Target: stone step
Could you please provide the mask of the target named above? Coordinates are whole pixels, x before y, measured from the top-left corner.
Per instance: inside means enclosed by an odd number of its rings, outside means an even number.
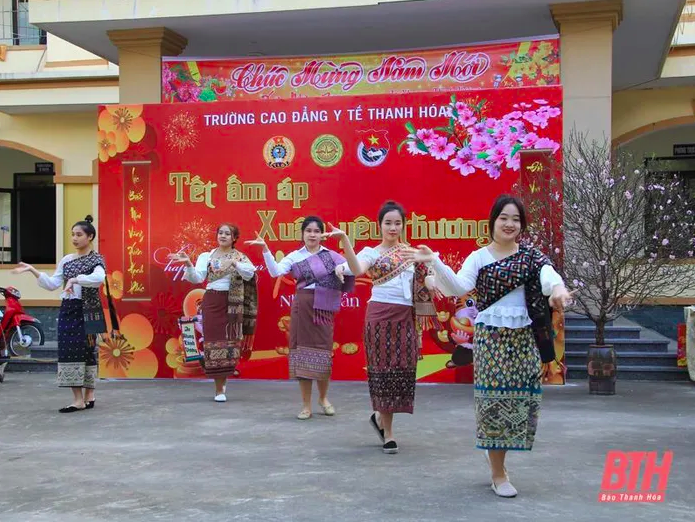
[[[689,375],[686,368],[654,367],[633,366],[621,365],[619,363],[617,372],[618,386],[621,380],[652,381],[689,381]],[[588,380],[586,365],[568,365],[567,372],[567,376],[568,380]]]
[[[618,369],[623,366],[632,367],[673,368],[677,368],[677,354],[673,353],[655,352],[643,352],[639,351],[633,352],[625,351],[627,352],[618,352],[617,356],[618,360]],[[565,351],[565,361],[568,366],[586,366],[587,362],[587,353],[579,351]]]
[[[612,344],[617,353],[628,352],[668,352],[669,341],[662,341],[650,339],[610,339],[608,344]],[[567,352],[586,352],[591,345],[595,344],[595,339],[591,338],[569,339],[565,338],[565,346]]]
[[[565,316],[565,326],[595,326],[595,324],[589,319],[583,316],[577,314],[571,313],[566,313]],[[606,326],[613,326],[613,321],[606,322]]]
[[[25,357],[12,357],[6,368],[6,372],[15,373],[23,372],[40,373],[57,373],[57,358],[50,358],[40,359]]]
[[[50,358],[57,358],[58,348],[57,341],[47,341],[44,345],[40,346],[31,346],[31,357],[35,359]]]
[[[605,339],[640,339],[641,328],[637,326],[611,326],[605,328]],[[584,339],[594,337],[596,330],[594,326],[584,326],[566,325],[565,330],[565,339]]]

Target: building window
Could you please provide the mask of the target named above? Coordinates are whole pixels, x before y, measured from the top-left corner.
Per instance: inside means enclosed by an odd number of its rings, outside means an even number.
[[[29,0],[0,0],[0,44],[17,46],[22,45],[46,45],[46,32],[34,26],[29,23]]]

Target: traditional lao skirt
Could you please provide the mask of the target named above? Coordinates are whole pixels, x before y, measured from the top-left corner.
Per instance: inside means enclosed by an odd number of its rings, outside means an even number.
[[[229,312],[229,291],[205,290],[202,304],[204,348],[204,365],[205,373],[208,378],[227,377],[233,374],[239,361],[241,340],[239,334],[240,325],[231,320],[232,316]]]
[[[59,387],[80,387],[94,389],[97,375],[96,347],[90,345],[85,330],[83,304],[81,299],[64,299],[59,310],[58,325],[58,370],[57,381]]]
[[[476,323],[474,336],[476,348],[474,352],[474,397],[477,428],[476,441],[477,448],[495,450],[532,450],[538,421],[542,394],[541,387],[541,362],[532,330],[528,327],[515,329],[494,327]]]
[[[416,370],[419,353],[413,307],[404,305],[370,302],[367,308],[364,331],[364,342],[367,358],[368,381],[373,410],[383,413],[413,413],[415,392]]]
[[[329,380],[331,375],[333,356],[333,341],[334,325],[333,321],[323,321],[318,325],[314,320],[315,316],[314,305],[314,290],[301,289],[296,292],[291,308],[289,366],[290,378],[318,380]]]

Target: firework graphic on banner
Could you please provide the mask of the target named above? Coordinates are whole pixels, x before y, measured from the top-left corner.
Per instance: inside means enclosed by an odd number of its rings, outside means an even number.
[[[197,259],[198,255],[204,252],[209,251],[215,248],[214,233],[214,229],[212,225],[206,222],[201,218],[197,218],[181,225],[179,232],[176,233],[173,239],[177,249],[185,251],[193,262]]]
[[[174,150],[180,154],[190,148],[194,148],[197,145],[199,137],[199,132],[196,125],[196,121],[194,116],[186,112],[182,112],[172,116],[164,126],[166,144],[170,150]]]

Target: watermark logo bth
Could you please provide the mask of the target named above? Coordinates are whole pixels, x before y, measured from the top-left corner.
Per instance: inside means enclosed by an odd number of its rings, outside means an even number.
[[[665,451],[659,460],[658,452],[627,452],[612,450],[607,453],[601,487],[598,497],[598,502],[664,502],[673,456],[673,451]]]

